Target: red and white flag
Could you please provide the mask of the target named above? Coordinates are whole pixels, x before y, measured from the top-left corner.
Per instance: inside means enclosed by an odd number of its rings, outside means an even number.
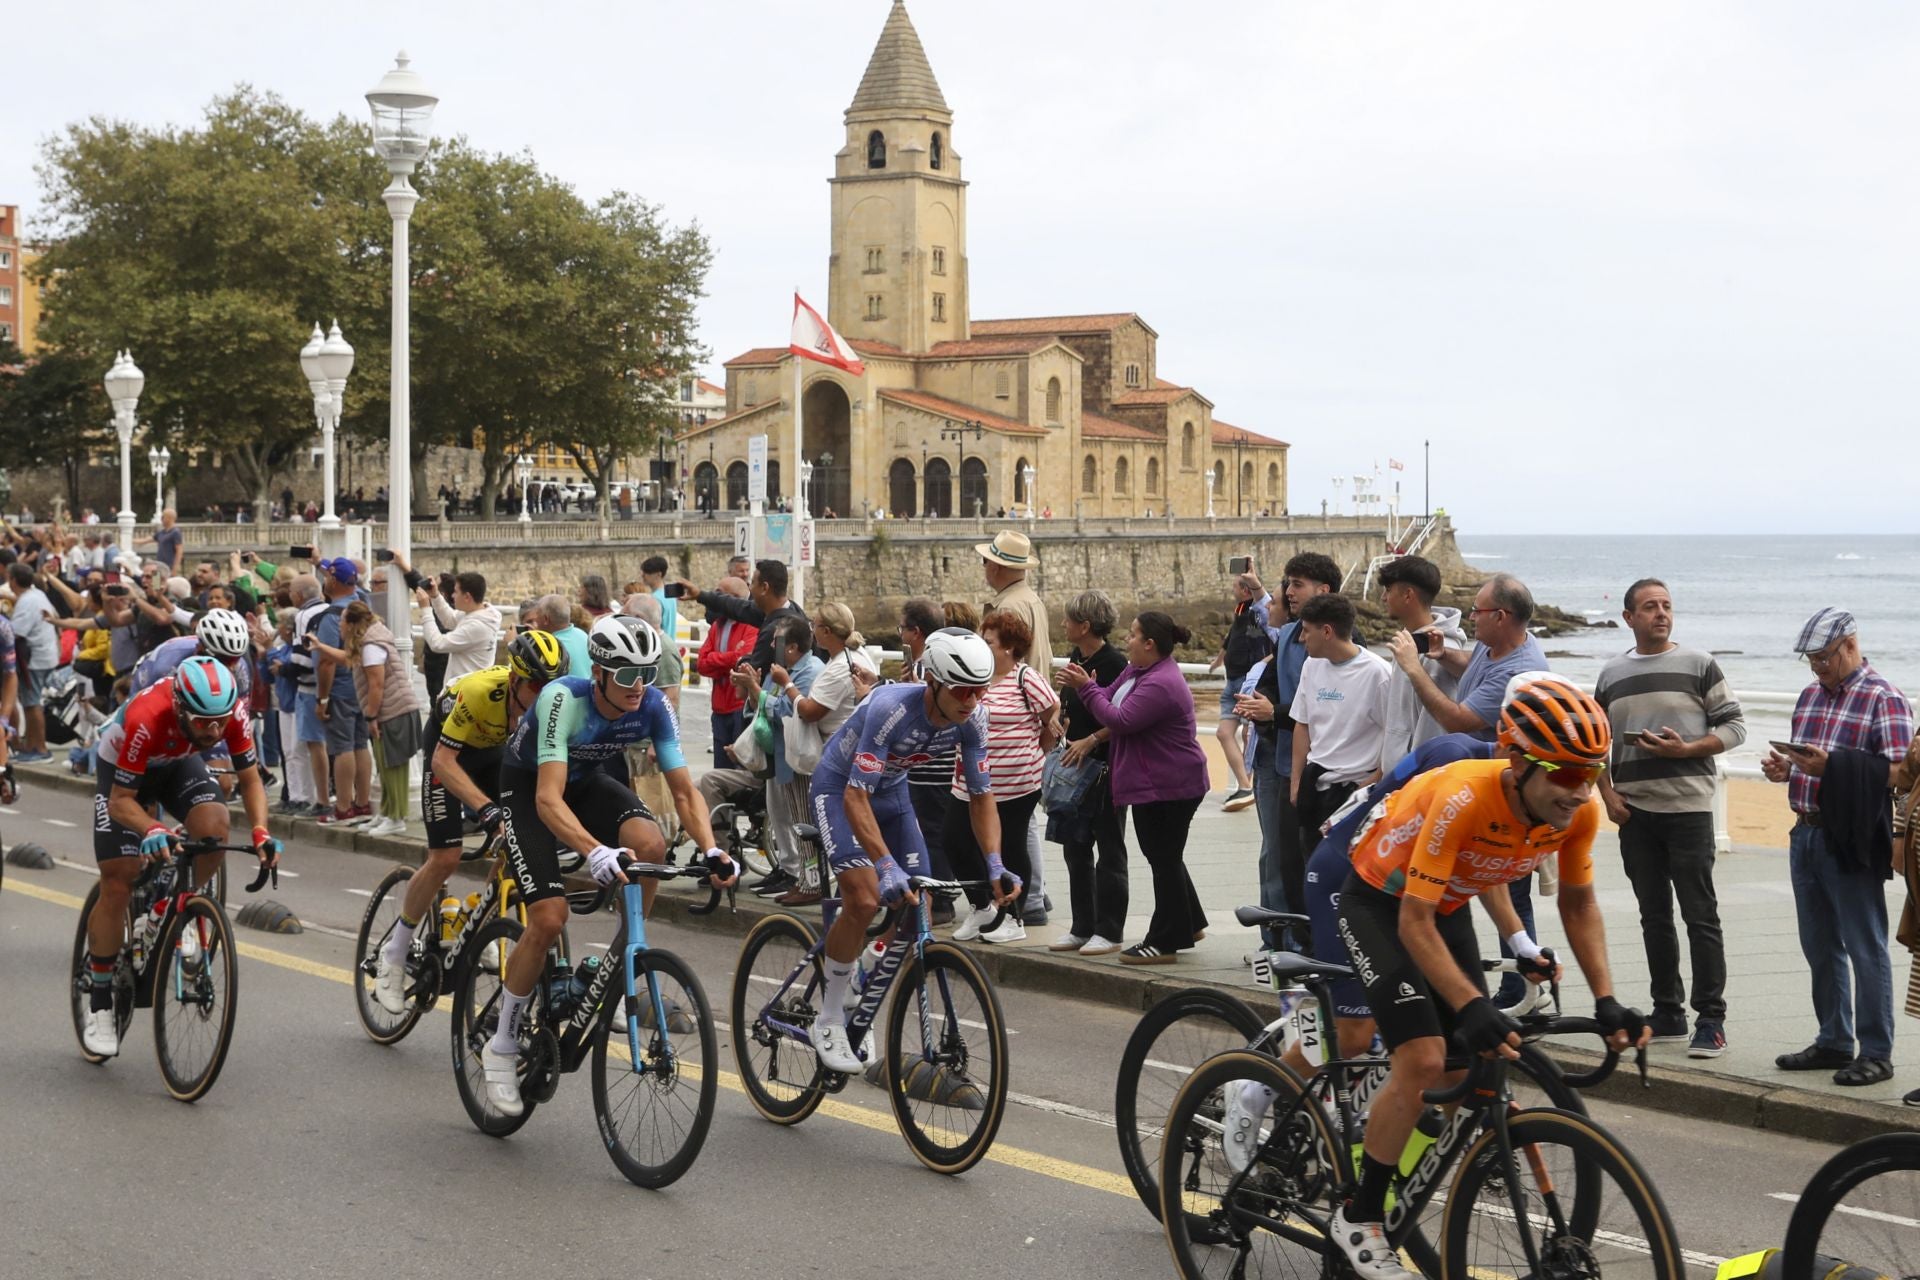
[[[1389,458],[1389,468],[1394,471],[1405,471],[1405,465],[1400,460]]]
[[[816,311],[803,301],[796,291],[790,341],[790,352],[836,368],[857,376],[864,373],[864,365],[845,341]]]

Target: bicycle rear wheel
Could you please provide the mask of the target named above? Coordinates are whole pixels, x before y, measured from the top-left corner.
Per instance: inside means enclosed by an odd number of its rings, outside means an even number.
[[[88,1062],[96,1065],[108,1060],[86,1050],[82,1037],[85,1021],[91,1006],[89,923],[101,892],[97,882],[91,887],[80,911],[71,958],[71,1010],[76,1039],[80,1041],[82,1057]],[[135,1004],[128,966],[123,959],[116,963],[112,986],[118,1036],[123,1046],[132,1020]],[[119,954],[124,957],[132,926],[130,915],[122,924]]]
[[[1449,1196],[1441,1248],[1444,1274],[1486,1280],[1547,1274],[1678,1280],[1686,1273],[1673,1224],[1653,1184],[1630,1153],[1592,1119],[1566,1112],[1538,1110],[1512,1113],[1508,1125],[1514,1163],[1509,1171],[1492,1128],[1484,1128],[1467,1150]],[[1529,1246],[1540,1263],[1529,1262]]]
[[[167,1089],[176,1099],[190,1103],[205,1095],[218,1077],[231,1043],[237,1009],[237,971],[235,947],[229,923],[217,903],[202,894],[194,894],[173,915],[149,963],[155,966],[153,994],[156,1054]]]
[[[613,997],[624,1007],[597,1032],[592,1055],[592,1089],[596,1118],[608,1153],[623,1175],[640,1187],[666,1187],[686,1173],[701,1150],[715,1110],[717,1091],[717,1044],[711,1011],[701,984],[683,962],[671,953],[649,950],[635,956],[635,999],[629,1004],[622,992]],[[628,1029],[628,1017],[637,1018],[640,1058],[632,1059]],[[656,984],[664,1012],[656,1011],[651,991]]]
[[[820,1064],[811,1047],[768,1025],[768,1017],[802,1029],[810,1029],[818,1012],[824,980],[819,959],[808,956],[816,942],[812,930],[795,916],[777,914],[765,917],[746,935],[737,964],[730,1002],[731,1032],[736,1061],[749,1101],[763,1117],[785,1126],[800,1123],[815,1111],[823,1099]]]
[[[438,999],[438,957],[430,952],[426,958],[435,971],[429,974],[410,973],[407,988],[407,1003],[401,1014],[392,1014],[375,998],[375,981],[380,955],[400,918],[401,906],[412,870],[396,866],[374,890],[360,924],[356,940],[354,971],[355,1008],[364,1030],[372,1040],[383,1045],[396,1044],[406,1037]],[[423,929],[437,929],[439,922],[436,912],[429,912],[418,925]]]
[[[1115,1117],[1122,1162],[1137,1194],[1157,1220],[1160,1212],[1158,1175],[1166,1117],[1181,1086],[1200,1064],[1220,1052],[1247,1046],[1263,1029],[1263,1021],[1245,1002],[1223,991],[1201,988],[1177,992],[1147,1010],[1131,1034],[1120,1059],[1116,1086]]]
[[[1855,1144],[1838,1153],[1814,1174],[1803,1192],[1791,1218],[1786,1237],[1781,1274],[1785,1277],[1827,1275],[1842,1267],[1853,1267],[1845,1274],[1902,1277],[1920,1274],[1920,1159],[1920,1133],[1885,1134]]]
[[[902,967],[899,989],[888,1010],[885,1052],[889,1096],[897,1122],[914,1155],[930,1170],[955,1175],[972,1167],[987,1153],[1003,1117],[1009,1085],[1008,1040],[1003,1014],[991,982],[966,952],[949,943],[933,943]],[[909,1017],[915,1020],[909,1040]]]
[[[753,838],[757,829],[754,818],[733,803],[722,803],[711,809],[710,818],[716,844],[747,872],[759,877],[770,874],[774,864],[761,845],[761,839]],[[757,825],[764,831],[764,822]]]
[[[463,965],[452,1008],[451,1045],[456,1086],[463,1105],[474,1126],[487,1135],[505,1137],[526,1123],[538,1104],[523,1092],[521,1115],[507,1116],[491,1106],[480,1054],[497,1029],[506,953],[522,934],[522,925],[506,917],[487,924],[473,940],[475,962]]]

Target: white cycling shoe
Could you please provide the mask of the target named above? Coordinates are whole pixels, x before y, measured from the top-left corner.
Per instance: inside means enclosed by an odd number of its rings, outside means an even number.
[[[1224,1129],[1222,1141],[1224,1158],[1233,1172],[1240,1173],[1248,1167],[1261,1142],[1261,1126],[1276,1095],[1273,1090],[1255,1081],[1241,1081],[1228,1084],[1226,1090],[1229,1098],[1224,1120]]]
[[[1405,1268],[1388,1242],[1381,1223],[1355,1223],[1347,1218],[1348,1207],[1343,1204],[1336,1212],[1330,1225],[1330,1232],[1360,1280],[1419,1280],[1416,1276]]]
[[[827,1069],[849,1075],[859,1073],[865,1065],[854,1053],[845,1025],[827,1024],[816,1021],[811,1031],[811,1041],[821,1065]]]
[[[119,1046],[116,1012],[110,1007],[103,1010],[89,1010],[84,1021],[82,1033],[82,1044],[89,1053],[103,1057],[117,1057]]]
[[[387,1013],[397,1016],[403,1014],[407,1007],[406,989],[407,971],[405,963],[395,964],[382,957],[377,964],[374,988],[374,995],[377,1002]]]
[[[518,1117],[524,1110],[517,1074],[517,1054],[497,1054],[489,1044],[481,1051],[481,1061],[485,1076],[487,1098],[492,1107],[504,1116]]]

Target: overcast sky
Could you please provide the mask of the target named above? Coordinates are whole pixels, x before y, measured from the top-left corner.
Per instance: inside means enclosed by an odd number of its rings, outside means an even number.
[[[970,179],[970,256],[975,317],[1134,310],[1160,332],[1160,374],[1206,393],[1222,419],[1292,442],[1292,507],[1316,512],[1332,478],[1401,459],[1408,510],[1420,506],[1422,440],[1431,439],[1433,498],[1471,532],[1897,532],[1914,530],[1920,198],[1920,6],[1904,3],[1369,3],[917,0],[909,8],[956,119],[952,140]],[[717,253],[701,327],[713,364],[753,345],[783,342],[791,287],[824,306],[831,158],[889,1],[526,4],[335,3],[299,9],[226,1],[68,3],[43,9],[6,78],[0,198],[36,212],[38,140],[89,114],[188,124],[213,96],[246,79],[320,115],[365,110],[361,99],[402,45],[442,98],[437,125],[492,150],[521,150],[589,196],[626,188],[705,228]]]

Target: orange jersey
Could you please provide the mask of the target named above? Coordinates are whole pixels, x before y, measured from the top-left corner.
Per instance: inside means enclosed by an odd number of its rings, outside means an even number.
[[[1420,775],[1376,806],[1352,842],[1352,864],[1364,881],[1390,894],[1435,903],[1440,914],[1451,914],[1487,888],[1521,879],[1553,853],[1561,853],[1560,873],[1563,884],[1590,885],[1593,873],[1591,848],[1602,804],[1597,796],[1581,809],[1565,831],[1542,825],[1527,830],[1516,818],[1504,794],[1501,777],[1508,767],[1505,759],[1461,761]]]

